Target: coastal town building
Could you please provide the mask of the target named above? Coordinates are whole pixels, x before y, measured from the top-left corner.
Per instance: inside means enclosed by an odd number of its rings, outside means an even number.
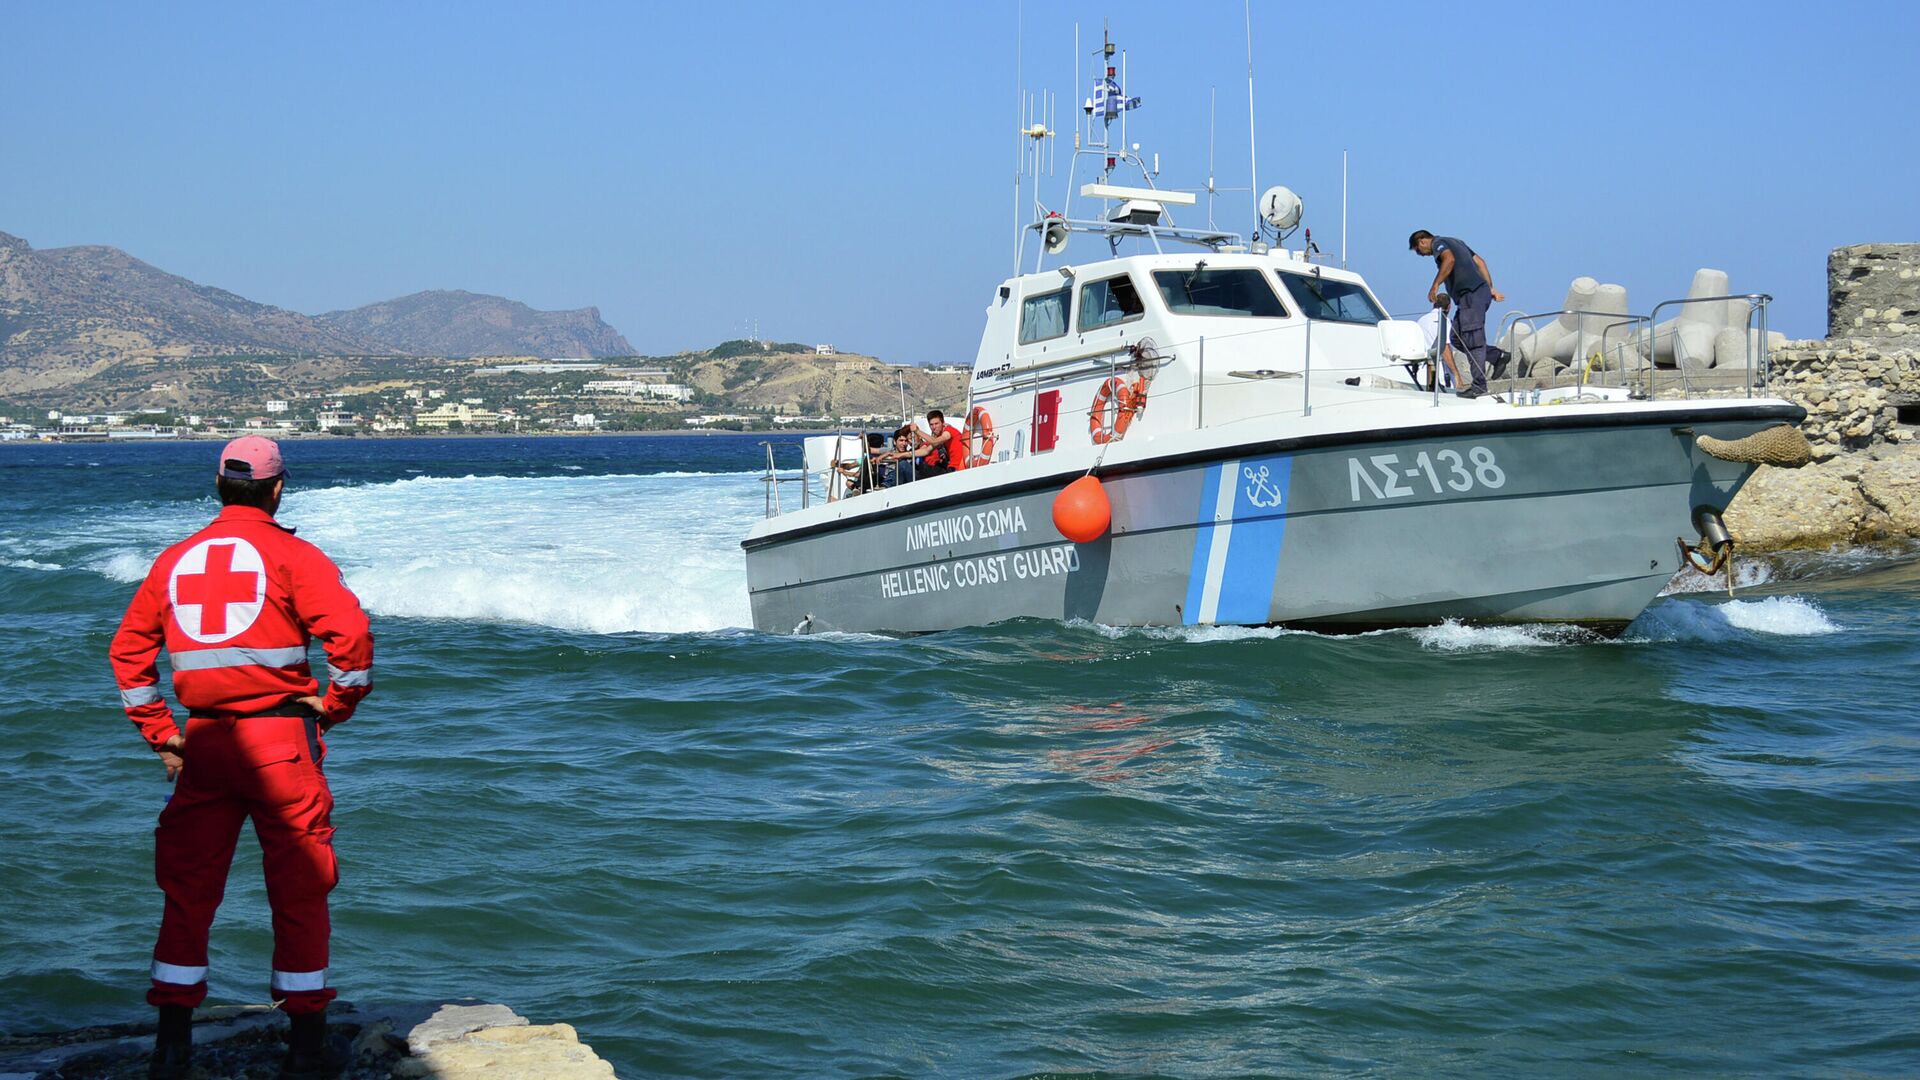
[[[266,413],[273,414],[286,413],[289,408],[288,402],[284,400],[267,400],[264,407]]]
[[[591,380],[583,386],[583,392],[590,395],[614,395],[632,397],[642,397],[678,401],[691,400],[694,395],[693,388],[680,384],[653,382],[636,379]]]
[[[464,427],[488,426],[497,425],[502,418],[498,413],[475,408],[463,402],[444,404],[430,411],[415,414],[414,421],[417,427],[445,429],[456,423]]]

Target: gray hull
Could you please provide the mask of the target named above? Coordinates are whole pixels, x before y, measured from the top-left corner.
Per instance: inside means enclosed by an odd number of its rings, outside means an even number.
[[[1052,499],[1077,471],[973,490],[835,522],[766,533],[745,542],[753,623],[763,631],[933,631],[1027,617],[1121,625],[1284,624],[1334,630],[1429,624],[1449,619],[1483,623],[1552,621],[1616,630],[1638,615],[1680,567],[1675,537],[1693,538],[1695,509],[1724,510],[1753,468],[1699,452],[1693,434],[1735,438],[1805,415],[1793,405],[1714,405],[1651,417],[1514,417],[1426,429],[1406,438],[1386,431],[1236,445],[1173,458],[1139,460],[1100,473],[1113,508],[1110,534],[1087,545],[1066,541],[1051,522]],[[960,486],[960,476],[923,482]]]

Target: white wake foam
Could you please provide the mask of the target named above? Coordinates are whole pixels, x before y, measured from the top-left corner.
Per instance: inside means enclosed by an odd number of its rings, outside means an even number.
[[[1117,626],[1092,622],[1082,619],[1072,619],[1065,624],[1073,628],[1091,631],[1111,639],[1142,638],[1193,643],[1214,643],[1275,638],[1311,632],[1277,627],[1261,627],[1230,625],[1194,626]]]
[[[1734,600],[1717,603],[1688,600],[1668,601],[1649,608],[1629,629],[1630,640],[1653,641],[1678,640],[1716,641],[1756,634],[1779,636],[1817,636],[1841,632],[1844,628],[1834,622],[1815,603],[1798,596],[1776,596],[1753,600]]]
[[[290,492],[278,516],[331,555],[372,614],[519,623],[590,632],[698,632],[751,625],[740,539],[763,511],[759,474],[676,473],[638,476],[410,478],[389,483]],[[139,581],[161,548],[201,527],[216,509],[210,501],[120,512],[87,526],[94,545],[82,564],[116,581]]]
[[[41,571],[58,571],[65,568],[59,564],[43,562],[29,558],[16,559],[12,558],[0,558],[0,566],[17,569]]]
[[[326,489],[291,497],[282,515],[340,562],[351,584],[371,610],[382,614],[522,623],[593,632],[691,632],[750,625],[740,539],[761,511],[760,483],[755,475],[666,474],[649,476],[413,478],[379,486]]]
[[[1438,625],[1413,629],[1408,632],[1423,648],[1445,652],[1459,652],[1541,648],[1594,642],[1600,640],[1595,634],[1577,627],[1549,624],[1533,624],[1490,626],[1475,626],[1449,620]]]

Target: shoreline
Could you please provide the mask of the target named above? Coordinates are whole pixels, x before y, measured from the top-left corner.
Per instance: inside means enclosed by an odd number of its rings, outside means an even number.
[[[126,438],[31,438],[0,440],[0,449],[16,447],[163,445],[196,442],[222,442],[248,435],[259,435],[279,441],[308,442],[333,441],[398,441],[448,439],[484,439],[507,440],[519,439],[636,437],[645,438],[688,438],[726,436],[769,436],[837,434],[865,428],[795,428],[774,431],[760,431],[733,429],[612,431],[476,432],[395,433],[391,432],[343,435],[323,433],[252,431],[214,434],[196,432],[177,436]]]

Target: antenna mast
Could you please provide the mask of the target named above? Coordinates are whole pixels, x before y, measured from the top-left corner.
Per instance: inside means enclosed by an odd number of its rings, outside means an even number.
[[[1340,244],[1341,264],[1344,270],[1347,266],[1347,230],[1348,208],[1348,151],[1343,148],[1342,190],[1341,213],[1341,240]]]
[[[1013,257],[1014,275],[1018,276],[1021,259],[1021,248],[1024,236],[1021,217],[1025,147],[1022,117],[1024,99],[1023,78],[1023,15],[1024,5],[1023,0],[1016,7],[1016,170],[1014,178],[1013,205],[1014,249]]]
[[[1254,71],[1251,38],[1250,0],[1242,0],[1245,17],[1248,76],[1250,183],[1253,204],[1255,237],[1260,235],[1260,191],[1257,181],[1257,155],[1255,146],[1254,97]]]

